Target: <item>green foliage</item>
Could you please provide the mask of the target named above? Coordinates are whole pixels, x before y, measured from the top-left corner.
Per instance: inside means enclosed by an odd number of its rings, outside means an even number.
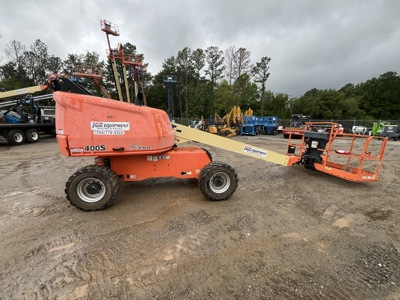
[[[400,119],[400,76],[395,72],[388,72],[379,76],[379,78],[373,78],[360,85],[362,92],[360,103],[360,107],[375,119]]]
[[[395,72],[388,72],[359,84],[348,83],[338,90],[331,89],[321,90],[315,88],[308,91],[302,96],[294,99],[283,93],[275,94],[268,90],[267,83],[270,76],[269,64],[272,59],[264,55],[259,62],[251,65],[250,52],[243,47],[236,49],[233,45],[224,52],[215,46],[204,49],[193,50],[186,46],[175,55],[164,60],[161,71],[154,75],[147,73],[142,74],[136,73],[140,82],[144,82],[143,86],[139,85],[146,97],[148,105],[168,111],[168,89],[163,80],[166,75],[175,75],[178,81],[171,86],[174,100],[173,113],[175,117],[186,119],[197,119],[203,116],[207,118],[213,117],[217,112],[221,117],[232,109],[233,105],[239,105],[243,111],[250,108],[258,115],[276,115],[283,119],[294,113],[308,114],[314,119],[400,119],[400,76]],[[112,99],[118,99],[113,73],[110,60],[102,61],[98,53],[88,51],[84,54],[69,53],[63,60],[50,54],[46,45],[38,39],[28,49],[15,39],[7,45],[5,51],[8,61],[0,67],[0,92],[46,83],[48,73],[62,73],[72,75],[73,67],[79,64],[85,64],[89,66],[98,66],[104,69],[104,78],[100,83],[111,95]],[[130,95],[134,95],[135,85],[133,79],[134,70],[128,66],[125,70],[127,75],[126,79]],[[122,46],[125,55],[130,55],[144,59],[144,55],[138,53],[135,45],[127,43]],[[121,89],[127,101],[122,63],[117,59],[118,80],[121,84]],[[93,94],[101,96],[101,91],[88,78],[81,81]]]
[[[19,66],[14,62],[10,62],[0,67],[0,91],[5,91],[17,89],[32,86],[35,84],[27,75],[23,67],[24,66]]]
[[[269,95],[266,95],[266,83],[270,75],[269,70],[269,64],[271,60],[271,58],[267,57],[262,57],[260,62],[257,62],[255,66],[253,66],[252,71],[251,71],[255,81],[260,86],[259,90],[260,94],[261,108],[261,112],[258,114],[262,116],[264,115],[264,104],[266,100]]]
[[[231,108],[235,105],[232,100],[232,88],[229,84],[227,80],[223,80],[217,87],[215,93],[215,109],[218,114],[222,116],[229,112]]]
[[[233,97],[238,99],[237,105],[241,107],[241,109],[246,110],[251,107],[254,110],[258,109],[260,101],[259,100],[258,88],[256,84],[250,81],[250,77],[246,72],[236,79],[233,85],[233,89],[236,95]]]
[[[377,78],[373,78],[356,86],[352,84],[347,84],[339,90],[323,90],[313,89],[307,92],[302,96],[292,102],[292,112],[306,114],[311,116],[315,119],[377,119],[400,119],[400,77],[394,72],[388,72]]]
[[[163,82],[163,78],[164,74],[160,73],[153,78],[153,80],[152,84],[149,88],[146,95],[147,97],[147,104],[152,107],[156,107],[163,110],[167,111],[168,106],[168,99],[167,88]]]
[[[289,119],[291,114],[291,112],[289,108],[290,100],[288,95],[286,94],[281,93],[277,94],[273,94],[272,92],[268,91],[267,94],[264,112],[259,114],[259,115],[263,115],[278,116],[282,119]]]

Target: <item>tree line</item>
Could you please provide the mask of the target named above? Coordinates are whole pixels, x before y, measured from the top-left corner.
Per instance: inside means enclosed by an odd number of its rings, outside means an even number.
[[[204,49],[192,49],[185,47],[175,55],[165,59],[158,74],[143,73],[144,83],[143,89],[149,106],[159,108],[168,111],[168,91],[164,80],[166,76],[175,75],[178,81],[171,86],[173,95],[173,116],[177,118],[196,119],[201,117],[212,118],[216,114],[223,116],[235,105],[240,106],[243,111],[251,108],[256,116],[276,115],[283,119],[288,119],[292,113],[300,113],[309,115],[314,119],[385,119],[400,120],[400,77],[396,72],[390,71],[361,83],[355,84],[349,83],[339,89],[312,89],[296,99],[284,93],[273,93],[268,88],[271,57],[263,56],[260,61],[252,63],[250,51],[243,47],[237,48],[233,46],[223,50],[216,46],[211,46]],[[109,92],[113,99],[118,99],[110,60],[102,61],[98,53],[88,51],[84,54],[69,53],[66,58],[62,59],[49,53],[47,45],[38,39],[29,48],[15,40],[8,43],[4,51],[7,62],[0,66],[0,92],[46,83],[48,74],[72,74],[73,67],[78,64],[98,66],[104,70],[104,77],[101,83]],[[136,46],[130,43],[122,44],[125,53],[144,58],[143,54],[137,52]],[[93,94],[101,96],[101,91],[87,79],[82,78],[80,83],[87,87]],[[117,70],[122,86],[124,78],[122,66],[117,63]],[[131,76],[126,77],[132,91],[134,83]]]

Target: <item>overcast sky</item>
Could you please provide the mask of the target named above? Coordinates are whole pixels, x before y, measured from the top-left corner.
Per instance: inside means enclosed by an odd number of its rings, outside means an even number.
[[[138,53],[143,53],[152,75],[158,73],[164,60],[176,54],[185,47],[205,49],[209,46],[217,46],[224,51],[231,46],[246,48],[251,54],[251,63],[256,63],[264,56],[270,57],[270,77],[267,84],[268,89],[275,93],[286,93],[293,97],[300,96],[312,88],[325,89],[338,89],[348,83],[360,83],[389,71],[400,73],[400,0],[249,0],[245,1],[227,0],[69,0],[62,1],[37,0],[1,0],[0,13],[0,65],[6,63],[4,52],[5,46],[12,40],[19,41],[28,48],[38,38],[48,46],[49,53],[64,59],[68,53],[82,54],[95,51],[105,60],[107,44],[106,35],[100,28],[100,20],[105,19],[119,26],[120,36],[111,38],[112,47],[128,42],[137,46]]]

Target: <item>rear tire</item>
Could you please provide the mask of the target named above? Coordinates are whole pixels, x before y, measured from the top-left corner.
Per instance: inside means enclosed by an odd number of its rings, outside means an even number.
[[[25,134],[26,141],[29,143],[36,143],[39,139],[39,132],[35,129],[28,129]]]
[[[13,146],[20,145],[25,143],[25,137],[24,133],[20,130],[14,129],[14,130],[9,131],[7,140],[9,144],[9,145]]]
[[[235,191],[238,185],[238,179],[237,174],[233,168],[226,164],[221,162],[211,162],[204,167],[200,172],[198,184],[200,189],[206,198],[213,201],[219,201],[228,199]]]
[[[73,206],[85,211],[92,211],[105,209],[111,205],[115,199],[117,195],[119,184],[119,178],[114,171],[107,167],[102,165],[91,165],[82,168],[72,175],[66,184],[65,192],[67,196],[67,198]]]

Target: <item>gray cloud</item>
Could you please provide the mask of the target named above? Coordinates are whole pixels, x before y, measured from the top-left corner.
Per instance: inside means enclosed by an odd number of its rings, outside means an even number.
[[[400,2],[396,0],[306,0],[302,1],[268,0],[237,1],[233,0],[195,0],[189,1],[177,0],[163,1],[149,0],[145,1],[119,0],[114,1],[100,0],[73,0],[61,2],[46,0],[31,1],[15,0],[2,3],[0,31],[0,51],[4,50],[7,43],[15,39],[28,47],[38,38],[48,45],[50,53],[63,58],[69,53],[84,53],[88,51],[96,51],[104,57],[107,46],[105,34],[100,30],[100,19],[107,19],[120,27],[120,37],[110,37],[113,44],[129,42],[137,46],[139,52],[144,54],[150,70],[154,75],[159,71],[164,60],[186,47],[193,49],[217,46],[224,50],[233,45],[237,48],[244,47],[251,52],[252,63],[258,62],[263,56],[271,57],[270,69],[271,75],[267,87],[275,93],[282,92],[298,97],[311,88],[332,88],[337,89],[350,82],[356,84],[389,71],[400,72],[400,19],[397,15],[400,10]]]

